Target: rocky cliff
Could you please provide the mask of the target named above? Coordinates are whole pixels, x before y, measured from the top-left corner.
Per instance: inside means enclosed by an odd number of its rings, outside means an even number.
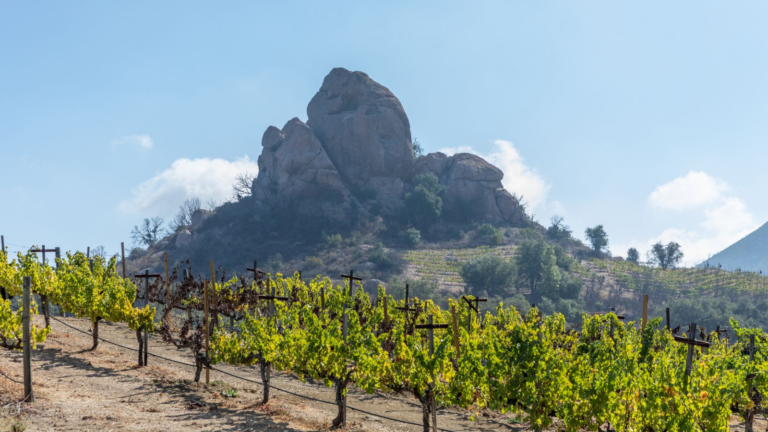
[[[320,89],[307,106],[307,123],[295,118],[287,122],[282,129],[272,126],[265,131],[262,140],[262,153],[258,160],[259,172],[252,189],[254,199],[260,208],[291,205],[301,213],[303,207],[315,215],[338,220],[347,212],[377,213],[385,217],[402,215],[404,209],[404,197],[418,174],[435,173],[443,187],[444,216],[448,219],[480,221],[514,225],[524,223],[525,217],[517,201],[502,185],[503,172],[478,156],[462,153],[450,157],[442,153],[433,153],[414,159],[409,120],[401,103],[390,90],[373,80],[365,73],[336,68],[326,76]]]

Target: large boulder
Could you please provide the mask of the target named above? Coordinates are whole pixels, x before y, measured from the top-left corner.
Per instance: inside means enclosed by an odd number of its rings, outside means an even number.
[[[301,200],[323,196],[334,192],[342,196],[348,195],[347,189],[342,182],[338,172],[320,143],[309,127],[297,118],[293,118],[281,129],[269,127],[262,138],[263,151],[258,160],[259,172],[253,186],[253,195],[258,202],[278,197],[282,200]]]
[[[445,187],[444,198],[444,216],[460,221],[481,220],[502,223],[521,223],[523,216],[516,199],[502,187],[502,171],[476,155],[466,153],[449,156],[442,153],[431,153],[414,162],[409,120],[400,102],[390,90],[373,80],[365,73],[336,68],[331,71],[307,107],[308,120],[306,124],[297,118],[291,120],[281,129],[270,125],[262,137],[262,153],[258,159],[259,173],[252,186],[253,197],[260,208],[270,209],[285,206],[289,211],[280,213],[289,217],[304,215],[304,222],[323,218],[345,226],[369,222],[372,214],[384,217],[401,215],[404,210],[404,196],[415,184],[416,176],[433,172]],[[206,215],[202,214],[193,223],[193,230],[198,227]]]
[[[345,182],[360,188],[373,188],[378,194],[381,190],[387,197],[397,197],[398,193],[390,182],[379,180],[369,183],[372,178],[400,178],[407,173],[413,161],[413,152],[409,120],[400,102],[390,90],[374,81],[365,73],[336,68],[325,79],[321,88],[308,105],[307,111],[308,119],[307,123],[322,144],[331,160]]]
[[[435,174],[446,188],[443,195],[444,203],[444,213],[447,217],[459,220],[481,220],[498,223],[512,223],[516,224],[522,222],[522,213],[519,209],[519,202],[502,186],[503,171],[476,155],[465,153],[459,153],[450,157],[438,152],[429,154],[414,164],[412,175],[416,176],[431,173]]]

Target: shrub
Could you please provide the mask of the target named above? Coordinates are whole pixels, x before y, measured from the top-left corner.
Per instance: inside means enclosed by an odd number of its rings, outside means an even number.
[[[324,231],[321,236],[321,241],[324,246],[330,248],[339,248],[342,242],[342,238],[340,234],[327,235]]]
[[[439,180],[433,172],[415,177],[417,186],[410,192],[406,193],[404,201],[409,218],[412,223],[420,228],[424,228],[428,227],[438,219],[442,212],[442,200],[439,195],[443,192],[443,187],[439,184]]]
[[[554,216],[550,219],[551,225],[547,229],[547,236],[551,239],[558,242],[568,240],[571,238],[572,234],[571,228],[564,224],[563,223],[563,218],[559,216]]]
[[[489,239],[490,244],[495,245],[503,243],[504,239],[503,233],[497,228],[490,224],[486,223],[479,226],[477,230],[478,235],[485,237]]]
[[[321,268],[325,265],[324,264],[323,260],[319,257],[315,256],[310,256],[305,259],[305,262],[308,267],[312,269],[317,269]]]
[[[382,271],[387,271],[395,269],[399,267],[401,262],[401,259],[397,253],[392,251],[387,251],[381,243],[378,243],[375,248],[368,257],[368,261],[376,264],[378,269]]]
[[[514,281],[517,275],[517,270],[514,263],[495,256],[482,256],[464,264],[460,270],[460,274],[470,289],[469,292],[477,295],[485,291],[488,296],[498,295],[502,296],[510,294],[514,287]]]
[[[405,239],[407,243],[411,246],[417,246],[421,241],[421,236],[420,231],[414,228],[410,228],[405,231]]]

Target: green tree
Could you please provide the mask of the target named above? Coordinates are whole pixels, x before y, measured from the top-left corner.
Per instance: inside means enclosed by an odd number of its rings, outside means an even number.
[[[460,274],[470,289],[469,292],[476,295],[485,290],[489,296],[493,296],[497,295],[504,296],[511,293],[517,273],[516,267],[514,262],[505,260],[496,256],[485,255],[464,264],[460,270]]]
[[[548,246],[542,241],[532,241],[528,240],[521,243],[518,248],[515,260],[520,278],[524,280],[529,286],[532,293],[536,290],[536,284],[541,280],[542,270],[542,264],[545,251]]]
[[[680,262],[684,256],[680,244],[674,242],[670,242],[665,246],[660,242],[653,245],[649,254],[649,261],[665,270],[671,268],[675,268]]]
[[[553,247],[546,247],[543,252],[541,265],[542,269],[541,276],[541,280],[538,286],[537,285],[536,295],[552,298],[556,298],[560,297],[559,293],[561,277],[561,271],[557,264],[557,260]]]
[[[606,249],[608,245],[608,236],[603,227],[603,225],[598,225],[593,228],[587,228],[585,231],[585,236],[595,252],[599,253]]]
[[[421,238],[420,231],[414,228],[410,228],[405,231],[405,239],[407,243],[411,246],[417,246],[421,242]]]
[[[639,264],[639,261],[640,255],[637,249],[633,247],[632,247],[628,249],[627,254],[627,261],[637,264]]]
[[[424,151],[423,147],[416,137],[414,137],[412,141],[413,154],[414,158],[415,159],[419,157],[424,155]]]
[[[411,222],[415,225],[421,228],[427,228],[440,217],[442,210],[442,200],[439,195],[441,194],[444,188],[439,184],[439,180],[436,175],[432,173],[416,176],[416,187],[405,195],[405,205]]]

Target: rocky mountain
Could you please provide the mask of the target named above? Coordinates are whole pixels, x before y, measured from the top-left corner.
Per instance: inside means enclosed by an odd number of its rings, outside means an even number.
[[[307,122],[294,117],[281,128],[270,126],[263,134],[258,162],[259,172],[252,184],[251,195],[223,205],[210,212],[200,210],[191,216],[191,225],[183,227],[148,250],[137,263],[141,268],[153,266],[162,252],[168,252],[173,261],[189,259],[197,267],[206,267],[212,257],[227,268],[242,269],[254,259],[267,260],[279,269],[281,261],[286,267],[307,268],[302,259],[315,256],[314,264],[322,261],[318,255],[322,253],[325,264],[317,268],[331,268],[331,261],[344,268],[365,253],[336,251],[341,237],[347,245],[363,242],[401,248],[413,246],[413,233],[408,237],[410,227],[418,225],[405,199],[429,175],[430,192],[419,202],[440,207],[439,215],[419,224],[419,238],[436,245],[452,241],[454,246],[475,241],[465,233],[473,231],[477,223],[489,222],[499,228],[512,229],[530,224],[519,201],[502,186],[503,171],[475,155],[463,153],[448,156],[440,152],[415,157],[410,122],[401,103],[392,92],[363,73],[336,68],[329,73],[307,107]]]
[[[730,270],[740,269],[744,271],[759,271],[768,272],[768,222],[755,231],[703,262],[697,267],[715,267],[722,266],[723,269]]]
[[[282,129],[272,126],[265,131],[262,141],[262,153],[258,160],[259,173],[253,184],[253,196],[259,208],[289,206],[299,213],[309,211],[316,216],[320,214],[329,219],[345,218],[349,211],[393,217],[403,214],[405,193],[413,186],[417,175],[434,173],[444,187],[444,213],[447,218],[493,222],[499,224],[520,224],[526,219],[516,198],[503,188],[501,170],[477,156],[464,153],[448,156],[442,153],[432,153],[419,158],[414,157],[409,120],[401,103],[390,90],[373,80],[366,73],[337,68],[332,70],[308,105],[306,124],[297,118],[289,120]]]

